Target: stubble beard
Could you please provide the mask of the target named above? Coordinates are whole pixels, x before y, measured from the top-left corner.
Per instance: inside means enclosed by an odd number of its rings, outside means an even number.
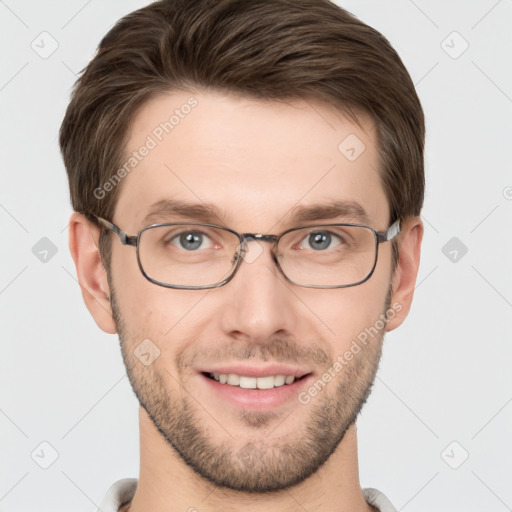
[[[247,434],[244,439],[235,439],[225,431],[219,430],[226,440],[216,442],[220,432],[212,436],[211,429],[218,425],[185,389],[172,394],[166,385],[164,376],[158,370],[158,365],[144,366],[133,354],[135,340],[129,339],[124,321],[118,307],[114,290],[111,285],[111,304],[119,335],[122,354],[129,379],[136,397],[163,438],[195,473],[216,486],[246,493],[265,493],[283,490],[298,484],[314,474],[332,455],[359,414],[371,393],[381,356],[385,328],[362,348],[343,369],[337,379],[332,381],[305,406],[297,402],[297,407],[308,407],[310,411],[306,420],[297,426],[293,413],[282,420],[276,412],[240,411],[238,420],[246,426]],[[286,340],[280,339],[273,345],[246,348],[249,354],[262,356],[255,360],[267,360],[269,352],[289,353],[295,349]],[[295,428],[286,438],[278,434],[289,421]],[[332,367],[332,359],[325,354],[326,368]],[[385,306],[388,312],[391,294],[388,293]]]

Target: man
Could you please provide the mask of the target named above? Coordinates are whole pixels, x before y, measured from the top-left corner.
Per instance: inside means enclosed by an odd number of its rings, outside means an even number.
[[[396,510],[384,494],[374,489],[361,489],[358,476],[356,419],[369,394],[379,363],[384,333],[401,325],[410,308],[419,262],[422,229],[424,118],[413,84],[398,56],[383,36],[328,0],[197,0],[163,0],[126,16],[111,29],[77,83],[61,128],[60,143],[68,175],[74,212],[70,225],[70,245],[85,303],[101,330],[118,335],[129,379],[140,404],[140,478],[115,482],[99,507],[104,511],[284,511],[309,510],[386,512]]]

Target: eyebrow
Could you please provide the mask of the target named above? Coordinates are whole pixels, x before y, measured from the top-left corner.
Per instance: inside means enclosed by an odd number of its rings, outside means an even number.
[[[363,206],[354,201],[341,200],[335,201],[328,201],[324,204],[317,204],[309,206],[298,206],[292,209],[290,213],[291,220],[296,223],[302,223],[311,221],[326,220],[333,220],[340,219],[353,221],[368,224],[370,223],[369,217]]]
[[[143,223],[155,223],[168,220],[170,218],[176,217],[195,220],[200,222],[209,223],[213,221],[220,223],[222,222],[221,217],[225,215],[214,206],[206,203],[189,203],[173,199],[162,199],[151,205],[147,214],[143,219]]]
[[[293,225],[297,225],[307,222],[343,219],[342,220],[366,224],[370,223],[368,215],[363,207],[355,201],[341,200],[329,200],[322,204],[300,205],[293,207],[281,220]],[[226,216],[225,212],[212,204],[204,203],[190,203],[174,199],[163,199],[152,204],[142,222],[145,225],[173,220],[177,218],[205,223],[214,223],[225,225],[223,220]]]

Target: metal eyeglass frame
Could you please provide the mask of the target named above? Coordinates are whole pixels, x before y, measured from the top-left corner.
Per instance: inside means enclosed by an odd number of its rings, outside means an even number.
[[[122,244],[136,247],[138,265],[142,273],[147,280],[157,285],[168,288],[192,290],[217,288],[227,284],[235,275],[243,259],[240,254],[244,249],[247,242],[253,240],[273,243],[272,254],[273,259],[278,269],[288,282],[302,287],[328,289],[352,287],[366,282],[373,274],[378,260],[378,249],[380,244],[391,240],[397,236],[401,230],[400,219],[390,225],[386,231],[380,232],[371,227],[365,225],[349,223],[323,224],[290,228],[278,235],[255,233],[239,233],[229,228],[213,224],[182,222],[153,224],[145,227],[136,235],[131,236],[121,230],[118,226],[103,218],[95,216],[101,225],[118,235]],[[193,286],[173,285],[156,280],[146,273],[140,261],[139,248],[140,237],[144,231],[161,226],[178,226],[180,225],[201,226],[221,229],[231,233],[238,237],[241,250],[236,253],[237,261],[230,275],[222,281],[213,285]],[[366,228],[373,233],[375,241],[375,257],[373,266],[367,276],[363,279],[354,283],[342,285],[303,285],[292,280],[283,272],[276,254],[275,249],[281,237],[290,232],[305,228],[328,227],[333,226],[349,226]]]

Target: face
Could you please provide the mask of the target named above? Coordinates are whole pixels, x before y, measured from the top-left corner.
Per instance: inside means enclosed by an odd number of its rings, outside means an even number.
[[[302,481],[317,471],[335,450],[367,398],[379,361],[392,276],[391,243],[380,244],[378,264],[371,278],[359,286],[335,289],[302,288],[285,280],[274,264],[269,243],[248,243],[246,256],[233,279],[222,287],[205,290],[182,290],[160,287],[146,280],[138,267],[135,248],[122,245],[116,236],[112,243],[112,264],[109,279],[114,315],[131,384],[141,404],[165,440],[197,474],[218,485],[247,492],[261,492],[282,489]],[[354,203],[365,211],[367,224],[381,232],[389,226],[388,205],[380,180],[375,133],[371,120],[361,115],[362,128],[328,106],[315,101],[263,102],[211,92],[177,92],[155,98],[141,109],[132,126],[126,153],[131,154],[151,139],[157,142],[123,180],[113,222],[132,236],[151,223],[187,221],[189,216],[169,209],[146,220],[154,204],[164,200],[209,206],[217,215],[204,220],[242,232],[277,234],[298,224],[294,217],[300,209],[339,202],[351,203],[349,208],[308,224],[362,221]],[[244,377],[295,376],[296,381],[269,389],[246,389],[210,378],[209,373],[240,375]],[[354,159],[338,148],[348,136],[363,143],[365,150]],[[161,126],[175,109],[180,109],[179,120],[167,134]],[[143,364],[138,357],[143,346],[149,354],[150,364]],[[280,383],[280,377],[258,381],[262,386]],[[182,108],[193,95],[197,102],[193,108]]]

